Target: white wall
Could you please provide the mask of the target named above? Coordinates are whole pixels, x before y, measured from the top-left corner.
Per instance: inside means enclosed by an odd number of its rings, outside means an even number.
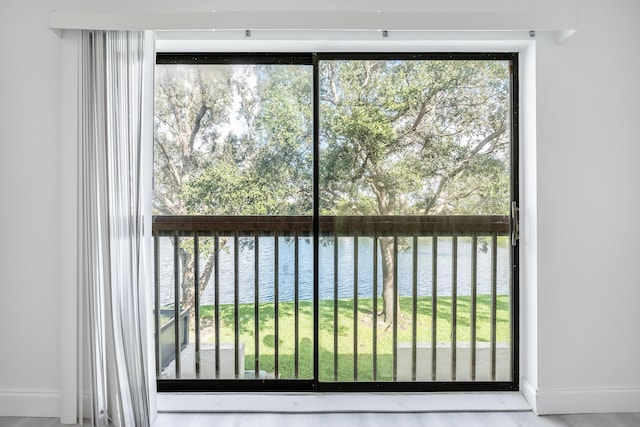
[[[497,11],[525,11],[560,5],[573,8],[578,14],[578,32],[560,46],[541,34],[536,41],[537,107],[536,146],[524,147],[525,167],[529,197],[523,217],[535,223],[524,224],[530,240],[528,258],[522,260],[527,280],[523,280],[525,302],[533,309],[524,309],[523,332],[524,365],[522,377],[532,403],[540,413],[588,411],[640,411],[640,311],[636,306],[640,300],[639,267],[640,226],[635,219],[640,207],[640,170],[635,163],[640,154],[640,140],[636,125],[640,117],[640,84],[636,78],[640,63],[639,3],[633,0],[551,1],[528,0],[434,1],[427,6],[411,0],[396,0],[392,10]],[[60,350],[60,246],[65,237],[60,231],[62,162],[60,158],[61,40],[47,28],[47,10],[76,11],[154,11],[259,10],[268,8],[263,1],[212,1],[118,0],[107,2],[81,0],[3,0],[0,4],[0,154],[2,244],[0,250],[0,415],[58,415]],[[388,0],[324,1],[277,0],[268,3],[269,9],[390,10]]]
[[[587,1],[579,4],[579,31],[561,46],[538,40],[537,59],[538,285],[538,409],[543,412],[568,412],[578,410],[640,410],[640,309],[640,281],[638,266],[640,231],[638,216],[640,208],[640,135],[637,124],[640,117],[640,84],[637,78],[640,61],[640,26],[640,3],[632,1]]]
[[[1,1],[0,6],[0,183],[0,222],[2,226],[0,252],[0,415],[30,412],[39,415],[52,415],[58,412],[59,376],[59,277],[60,205],[59,173],[60,41],[47,27],[46,1],[35,2]]]

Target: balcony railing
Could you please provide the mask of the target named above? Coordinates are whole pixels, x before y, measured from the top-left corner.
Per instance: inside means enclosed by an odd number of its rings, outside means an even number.
[[[323,382],[402,382],[511,381],[513,373],[511,305],[512,294],[509,216],[381,216],[319,217],[318,272],[313,273],[313,217],[289,216],[156,216],[153,221],[155,253],[155,308],[156,346],[156,372],[159,379],[313,379]],[[392,317],[382,319],[382,290],[391,279],[393,288]],[[384,247],[392,256],[385,260]]]

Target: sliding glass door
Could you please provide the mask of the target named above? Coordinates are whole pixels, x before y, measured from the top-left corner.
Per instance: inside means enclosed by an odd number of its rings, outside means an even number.
[[[360,390],[503,390],[517,388],[517,285],[516,239],[511,234],[511,209],[516,201],[517,125],[517,56],[513,54],[384,54],[222,55],[160,54],[157,64],[154,208],[154,232],[156,248],[156,364],[159,390]]]

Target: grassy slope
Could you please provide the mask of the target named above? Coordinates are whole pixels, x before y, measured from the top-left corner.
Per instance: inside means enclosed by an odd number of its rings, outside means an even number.
[[[352,381],[354,374],[354,342],[357,342],[358,381],[372,380],[373,346],[373,333],[372,298],[358,300],[357,338],[354,334],[353,300],[347,299],[338,301],[338,358],[337,381]],[[279,342],[278,369],[281,378],[296,378],[294,370],[295,332],[294,302],[283,302],[278,305],[279,321]],[[334,301],[325,300],[320,302],[319,313],[319,347],[320,381],[330,381],[334,379]],[[312,378],[313,332],[313,308],[311,302],[300,302],[299,309],[298,342],[299,378]],[[275,315],[273,303],[260,303],[259,308],[259,351],[260,369],[269,372],[274,372]],[[240,340],[245,343],[245,369],[254,370],[255,329],[253,304],[241,304],[238,308]],[[377,336],[377,348],[378,380],[391,380],[393,329],[378,319]],[[420,297],[417,301],[416,338],[418,342],[431,342],[431,321],[432,305],[430,297]],[[437,301],[436,342],[451,342],[451,297],[439,297]],[[490,298],[486,294],[477,297],[477,341],[486,342],[490,340]],[[457,297],[457,342],[470,342],[470,296]],[[502,295],[497,297],[497,321],[496,334],[498,342],[510,342],[509,297]],[[398,342],[413,342],[412,298],[400,298],[401,313],[398,331]],[[220,305],[220,342],[234,342],[234,305]],[[214,306],[201,306],[201,313],[204,342],[213,342],[213,329]]]

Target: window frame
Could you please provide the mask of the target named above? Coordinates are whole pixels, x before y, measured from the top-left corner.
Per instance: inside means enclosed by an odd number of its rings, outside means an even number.
[[[511,86],[510,90],[511,104],[510,128],[511,136],[511,201],[519,204],[519,75],[519,52],[375,52],[221,52],[157,52],[155,64],[292,64],[311,65],[313,69],[313,207],[314,272],[319,270],[318,250],[320,237],[319,218],[319,186],[315,185],[319,180],[319,121],[320,117],[319,98],[319,62],[325,60],[494,60],[510,61],[511,66]],[[318,328],[314,328],[314,376],[313,380],[295,379],[260,380],[248,379],[156,379],[157,392],[449,392],[492,391],[519,391],[519,356],[519,244],[516,239],[512,247],[511,257],[511,381],[463,381],[369,382],[321,382],[318,378]],[[314,323],[318,323],[318,273],[314,275]],[[514,220],[512,216],[511,228]]]

